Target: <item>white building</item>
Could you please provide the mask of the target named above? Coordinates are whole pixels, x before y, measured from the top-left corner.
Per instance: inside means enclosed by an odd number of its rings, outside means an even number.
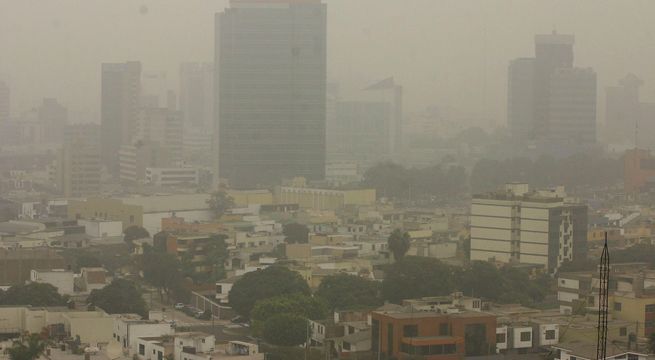
[[[471,207],[470,223],[471,235],[470,260],[487,261],[491,260],[503,263],[516,263],[541,265],[550,271],[556,270],[563,262],[586,257],[587,225],[587,205],[569,203],[562,195],[561,191],[545,192],[529,191],[527,184],[506,184],[505,191],[474,196]]]
[[[57,288],[58,293],[62,295],[72,295],[74,292],[74,275],[72,271],[67,271],[63,269],[41,270],[36,270],[32,269],[30,275],[30,281],[37,283],[46,283],[52,285]]]
[[[170,168],[159,168],[147,167],[146,170],[145,177],[146,183],[158,186],[191,185],[194,185],[198,183],[199,176],[199,172],[197,168],[176,167]]]
[[[86,219],[79,219],[78,224],[85,227],[85,233],[89,236],[93,238],[99,238],[118,237],[122,236],[123,227],[121,221],[117,221],[96,219],[84,220]]]
[[[142,320],[139,315],[131,314],[114,315],[113,334],[113,339],[120,343],[123,348],[135,353],[138,351],[138,344],[137,339],[143,337],[157,337],[167,335],[171,335],[175,332],[170,323],[154,321]]]
[[[215,350],[215,339],[214,335],[210,335],[202,332],[189,332],[185,333],[175,333],[174,350],[174,360],[211,360],[211,355]]]

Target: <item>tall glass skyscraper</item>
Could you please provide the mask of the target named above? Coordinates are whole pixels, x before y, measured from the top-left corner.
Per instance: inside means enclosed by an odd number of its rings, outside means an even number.
[[[215,112],[218,134],[218,176],[228,180],[231,186],[241,188],[275,184],[284,178],[302,176],[308,179],[323,179],[325,170],[326,72],[326,5],[319,0],[232,0],[228,9],[216,15],[215,94]]]

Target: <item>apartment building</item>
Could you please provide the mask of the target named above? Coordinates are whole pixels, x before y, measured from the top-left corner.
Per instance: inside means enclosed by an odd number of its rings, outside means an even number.
[[[403,358],[414,355],[421,355],[425,360],[462,359],[466,356],[481,355],[487,355],[495,353],[496,338],[496,316],[484,312],[468,311],[451,314],[446,314],[434,312],[416,312],[407,307],[400,307],[393,309],[383,309],[371,312],[372,331],[371,340],[371,348],[374,356]]]
[[[587,248],[587,206],[567,199],[563,188],[541,191],[530,191],[528,184],[514,183],[506,185],[503,191],[474,196],[471,205],[470,225],[471,233],[471,260],[487,261],[491,260],[502,263],[541,265],[551,273],[558,269],[564,262],[586,257]]]

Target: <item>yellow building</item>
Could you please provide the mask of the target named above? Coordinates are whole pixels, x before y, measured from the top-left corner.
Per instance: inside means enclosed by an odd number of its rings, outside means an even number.
[[[639,325],[639,332],[638,336],[648,337],[655,332],[655,295],[644,295],[637,297],[632,293],[627,295],[617,294],[612,295],[610,299],[610,309],[613,318],[632,322]]]
[[[143,206],[126,204],[121,199],[99,198],[90,197],[85,200],[70,200],[68,203],[68,219],[99,219],[121,221],[124,229],[132,225],[143,226]]]
[[[279,204],[298,204],[301,208],[319,210],[335,210],[349,205],[364,206],[375,204],[376,198],[376,193],[374,189],[338,190],[301,187],[282,186],[276,188],[275,197],[275,202]]]
[[[246,207],[250,205],[270,205],[274,203],[273,199],[273,195],[271,191],[267,190],[227,190],[227,194],[233,199],[236,206],[241,207]]]

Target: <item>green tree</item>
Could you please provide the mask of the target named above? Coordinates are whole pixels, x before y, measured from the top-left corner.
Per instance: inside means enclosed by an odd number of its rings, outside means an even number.
[[[378,282],[365,279],[361,277],[347,274],[339,274],[329,276],[322,280],[316,293],[317,296],[326,300],[331,309],[344,309],[366,307],[375,307],[382,304],[380,297],[380,286]]]
[[[318,320],[326,318],[329,314],[328,307],[323,299],[306,295],[297,293],[289,295],[283,295],[261,300],[256,303],[251,313],[251,317],[253,324],[253,330],[255,334],[260,335],[264,325],[268,319],[278,314],[289,314],[296,315],[313,320]]]
[[[171,234],[165,231],[160,231],[153,236],[153,246],[157,251],[166,252],[167,248],[167,241],[170,235]]]
[[[310,291],[306,282],[299,274],[281,266],[273,266],[260,270],[247,273],[235,282],[229,294],[229,302],[233,309],[240,315],[249,318],[252,310],[257,301],[281,295],[288,295],[297,293],[309,295]]]
[[[385,268],[385,278],[382,284],[382,294],[384,299],[394,303],[399,303],[404,299],[408,299],[429,296],[446,295],[452,293],[454,289],[453,276],[453,270],[448,266],[433,258],[422,257],[406,256],[399,261]]]
[[[296,346],[305,343],[308,338],[308,321],[302,316],[286,313],[271,316],[264,324],[262,334],[264,340],[271,344],[278,346]]]
[[[388,239],[388,246],[390,250],[393,254],[395,260],[398,261],[402,259],[410,248],[410,240],[408,232],[403,232],[399,229],[395,229],[390,235]]]
[[[39,358],[44,352],[48,344],[46,340],[39,334],[30,334],[21,338],[20,340],[14,341],[11,347],[6,350],[11,360],[34,360]]]
[[[134,283],[128,280],[122,279],[114,279],[112,283],[99,290],[93,290],[90,294],[87,301],[95,306],[99,307],[110,314],[129,313],[135,313],[145,317],[147,316],[147,307],[140,291]]]
[[[283,234],[286,236],[285,241],[290,244],[299,243],[308,243],[309,239],[309,229],[306,225],[295,223],[291,223],[283,225]]]
[[[223,189],[213,193],[208,201],[209,208],[214,214],[218,219],[228,210],[235,206],[234,199]]]
[[[123,238],[126,243],[131,244],[134,240],[146,238],[149,238],[150,236],[149,232],[144,228],[137,225],[133,225],[126,228],[123,233],[125,238]]]
[[[224,279],[226,275],[224,265],[229,254],[227,249],[228,247],[226,242],[227,236],[223,234],[215,234],[211,236],[211,240],[204,250],[205,256],[204,265],[210,270],[208,282],[213,282]]]
[[[142,267],[144,279],[157,288],[162,299],[164,293],[170,295],[172,290],[178,287],[182,280],[181,265],[175,255],[160,251],[148,245],[145,245],[142,260]]]
[[[0,294],[0,304],[5,305],[20,305],[43,306],[61,306],[66,305],[68,298],[60,295],[55,287],[50,284],[44,283],[31,283],[27,284],[11,286],[6,292]]]

